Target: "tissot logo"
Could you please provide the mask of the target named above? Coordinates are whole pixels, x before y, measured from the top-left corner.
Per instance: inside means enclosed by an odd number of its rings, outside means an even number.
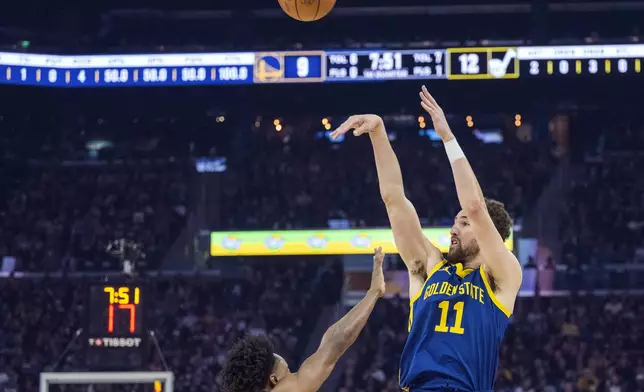
[[[127,347],[139,347],[141,343],[142,339],[140,338],[121,338],[105,337],[100,338],[89,338],[88,341],[89,346],[94,347],[112,347],[116,348]]]

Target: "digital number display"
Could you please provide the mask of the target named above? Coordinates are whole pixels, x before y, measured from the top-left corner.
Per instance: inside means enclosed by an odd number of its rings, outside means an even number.
[[[66,56],[0,52],[0,84],[35,85],[53,87],[95,87],[175,85],[211,85],[289,83],[308,83],[444,79],[453,80],[545,78],[553,76],[570,77],[579,76],[619,76],[641,74],[644,57],[644,44],[600,45],[521,47],[478,47],[414,50],[294,51],[223,53],[104,55]]]
[[[449,74],[448,78],[453,80],[480,79],[515,79],[519,77],[519,63],[518,54],[516,48],[504,47],[498,48],[460,48],[448,49],[449,61]]]
[[[422,79],[446,79],[446,72],[444,64],[445,56],[445,50],[425,50],[421,51],[362,51],[350,52],[346,51],[326,52],[326,62],[327,76],[326,81],[366,81],[389,80]]]
[[[559,60],[531,60],[522,62],[522,75],[534,77],[544,76],[595,75],[626,74],[637,74],[642,72],[642,59],[605,59],[601,60],[595,59],[580,59],[572,60],[563,59]]]
[[[145,328],[145,289],[139,285],[100,284],[90,287],[89,300],[89,316],[88,335],[86,339],[86,363],[93,368],[110,368],[139,366],[143,364],[142,350],[145,346],[147,332]]]
[[[101,333],[111,335],[119,335],[138,334],[142,333],[143,323],[143,318],[141,312],[141,288],[137,286],[109,286],[94,286],[90,295],[92,302],[91,312],[93,312],[92,322],[90,330],[90,334]]]

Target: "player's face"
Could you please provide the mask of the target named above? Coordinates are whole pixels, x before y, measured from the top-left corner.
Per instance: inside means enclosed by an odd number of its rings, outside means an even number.
[[[455,219],[450,232],[451,236],[451,240],[447,260],[452,263],[459,262],[465,262],[475,256],[479,253],[479,248],[470,225],[467,216],[461,210]]]

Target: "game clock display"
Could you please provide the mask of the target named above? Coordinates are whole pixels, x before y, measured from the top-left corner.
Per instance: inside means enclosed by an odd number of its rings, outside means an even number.
[[[89,367],[96,370],[121,368],[125,370],[130,370],[144,367],[144,349],[146,345],[145,313],[146,293],[144,286],[133,284],[107,284],[91,285],[89,292],[89,318],[87,328],[88,333],[85,337],[86,361]]]

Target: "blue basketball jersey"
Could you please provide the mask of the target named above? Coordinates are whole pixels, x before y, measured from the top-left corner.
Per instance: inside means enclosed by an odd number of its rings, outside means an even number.
[[[483,266],[475,269],[463,269],[462,263],[449,264],[444,260],[429,271],[427,279],[419,293],[410,300],[409,334],[401,356],[399,379],[401,388],[407,392],[448,389],[467,391],[491,391],[493,387],[501,341],[507,326],[511,312],[496,299]]]

